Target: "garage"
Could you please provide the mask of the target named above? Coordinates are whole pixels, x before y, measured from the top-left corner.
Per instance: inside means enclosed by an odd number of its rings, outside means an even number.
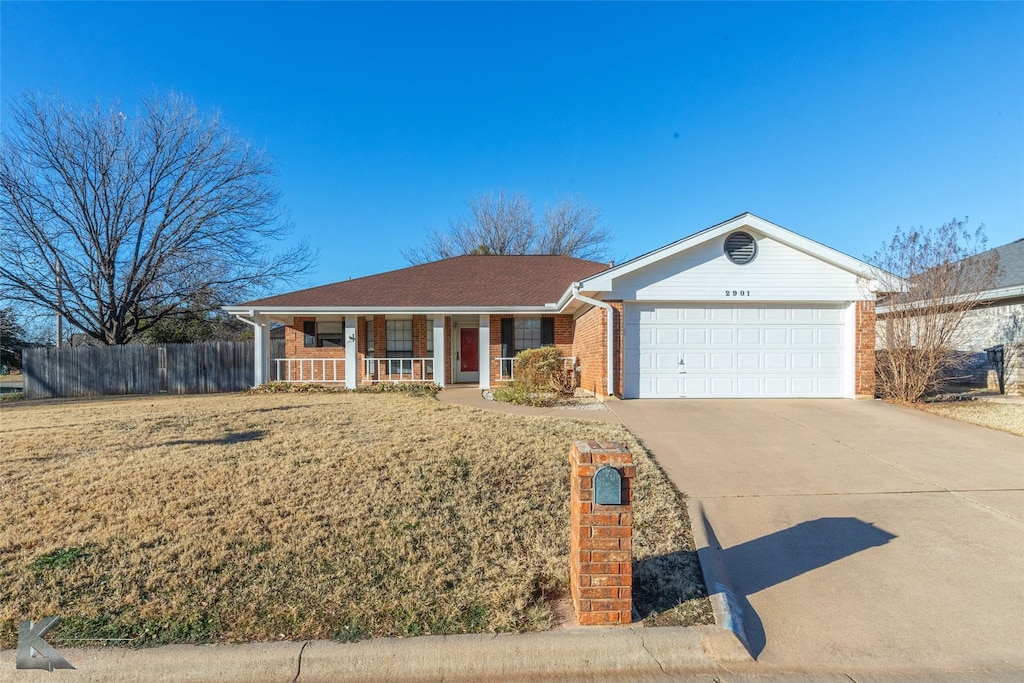
[[[573,353],[584,377],[589,369],[614,368],[607,378],[607,392],[628,399],[728,398],[871,398],[875,387],[875,303],[878,274],[870,265],[748,213],[734,218],[596,274],[573,285],[565,310],[574,314],[577,339]]]
[[[659,303],[626,304],[624,316],[625,398],[644,398],[840,397],[844,395],[844,306],[786,305],[667,304]]]

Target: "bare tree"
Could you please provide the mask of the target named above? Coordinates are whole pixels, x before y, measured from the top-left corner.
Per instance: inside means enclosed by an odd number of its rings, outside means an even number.
[[[868,260],[880,270],[876,274],[880,297],[877,329],[879,350],[876,365],[879,391],[884,398],[902,402],[915,402],[953,382],[969,360],[969,354],[958,350],[957,343],[966,316],[978,304],[981,293],[992,287],[999,272],[998,256],[994,253],[982,255],[986,242],[982,225],[972,232],[965,220],[954,219],[937,229],[896,230],[895,236]]]
[[[435,230],[426,237],[421,245],[401,252],[409,262],[415,264],[466,254],[492,254],[505,255],[528,254],[562,254],[584,258],[601,259],[607,254],[610,232],[601,223],[599,211],[578,198],[564,200],[545,211],[542,226],[538,227],[531,202],[522,193],[507,194],[503,189],[496,194],[485,194],[468,201],[469,213],[452,221],[446,230]]]
[[[562,200],[546,210],[544,220],[545,230],[540,234],[536,252],[546,254],[565,254],[593,260],[604,260],[608,255],[611,236],[610,231],[602,225],[600,211],[578,197]]]
[[[243,299],[268,289],[275,281],[296,278],[313,264],[305,244],[275,252],[272,243],[285,237],[290,229],[279,209],[272,165],[264,153],[226,128],[216,115],[204,118],[187,98],[172,93],[145,98],[136,112],[127,116],[117,104],[80,109],[57,96],[24,95],[11,109],[11,123],[0,144],[0,218],[3,222],[4,249],[0,250],[0,284],[7,299],[62,314],[68,323],[103,344],[122,344],[177,312]]]

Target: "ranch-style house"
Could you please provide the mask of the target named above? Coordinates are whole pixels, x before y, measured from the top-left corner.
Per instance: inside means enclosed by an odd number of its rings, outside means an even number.
[[[580,388],[601,397],[639,398],[718,397],[873,397],[874,391],[875,293],[869,265],[747,212],[619,265],[551,255],[467,255],[269,297],[225,308],[256,328],[255,383],[274,381],[339,383],[351,388],[368,383],[421,381],[492,388],[515,377],[515,354],[526,349],[554,345],[567,367],[576,370]],[[270,357],[269,331],[273,324],[285,325],[284,356]]]

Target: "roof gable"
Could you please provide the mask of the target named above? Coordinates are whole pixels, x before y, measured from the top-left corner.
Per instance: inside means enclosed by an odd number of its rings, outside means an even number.
[[[713,258],[724,257],[719,248],[709,250],[709,244],[717,242],[719,238],[734,231],[745,230],[770,239],[819,261],[858,277],[871,277],[873,269],[870,265],[749,213],[744,213],[729,220],[592,276],[580,282],[580,290],[593,292],[612,291],[617,283],[659,263],[691,252],[698,262]]]

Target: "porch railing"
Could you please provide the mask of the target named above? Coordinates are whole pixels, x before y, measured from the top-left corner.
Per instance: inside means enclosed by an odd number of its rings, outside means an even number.
[[[285,382],[345,382],[345,358],[277,358],[273,359],[275,370],[274,380]]]
[[[434,382],[434,358],[364,358],[364,382],[374,383],[387,382],[395,383],[400,382]]]
[[[514,381],[515,361],[515,357],[502,357],[498,359],[499,369],[499,376],[497,381],[502,382]],[[563,371],[570,370],[575,367],[575,357],[558,357],[562,364]]]

